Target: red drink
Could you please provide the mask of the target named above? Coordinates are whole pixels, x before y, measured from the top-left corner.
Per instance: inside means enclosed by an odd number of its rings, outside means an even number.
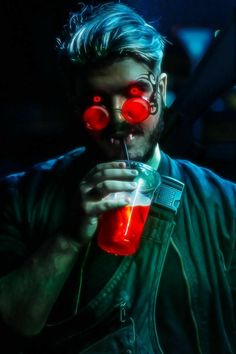
[[[137,250],[139,246],[141,237],[148,214],[154,193],[161,182],[160,176],[156,170],[150,166],[137,161],[127,160],[126,165],[139,171],[134,180],[137,184],[136,190],[131,191],[125,191],[108,194],[104,199],[115,201],[123,200],[125,196],[129,197],[130,201],[129,205],[108,211],[101,215],[99,222],[97,242],[101,249],[113,254],[126,256],[134,254]]]
[[[143,229],[147,218],[150,205],[138,205],[134,206],[127,206],[123,207],[113,210],[105,212],[101,217],[99,224],[98,235],[98,245],[104,250],[110,253],[118,255],[130,255],[135,253],[139,245]]]

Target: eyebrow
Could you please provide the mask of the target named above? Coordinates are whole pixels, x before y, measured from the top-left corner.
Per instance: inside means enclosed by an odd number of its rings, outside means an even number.
[[[146,90],[150,89],[151,86],[149,82],[144,79],[138,79],[128,83],[124,86],[117,89],[117,92],[123,92],[130,88],[134,86],[137,86],[144,90]],[[104,90],[100,89],[91,88],[86,91],[86,95],[89,96],[96,94],[105,96],[108,93]]]
[[[146,89],[150,88],[150,83],[147,81],[143,79],[139,79],[137,80],[132,82],[127,86],[128,88],[136,85],[144,89]]]

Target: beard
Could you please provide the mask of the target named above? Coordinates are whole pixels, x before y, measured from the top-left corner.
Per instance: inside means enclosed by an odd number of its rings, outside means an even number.
[[[158,123],[150,135],[148,142],[148,147],[144,154],[137,156],[134,158],[132,159],[135,161],[139,161],[144,163],[151,159],[152,155],[153,156],[155,149],[157,145],[160,141],[161,136],[164,129],[164,116],[166,108],[163,98],[161,96],[161,109],[160,113],[158,117],[159,121]]]
[[[88,151],[90,156],[92,157],[93,161],[99,162],[108,162],[114,160],[120,160],[127,159],[127,157],[120,145],[119,147],[118,145],[117,150],[112,150],[105,144],[94,141],[87,133],[85,139],[85,145]],[[164,126],[163,109],[159,117],[159,122],[151,133],[146,143],[146,147],[144,151],[141,149],[139,153],[138,149],[132,152],[132,147],[129,153],[129,158],[134,161],[137,161],[145,163],[150,160],[154,153],[156,147],[159,142]],[[123,131],[130,132],[130,127],[128,123],[123,123],[126,125],[123,130],[121,126],[114,128],[114,131],[125,132]],[[110,131],[104,134],[104,136],[109,136],[110,135]],[[101,141],[105,141],[105,138],[103,136],[104,140],[102,138]],[[139,127],[136,127],[137,131],[138,132]],[[141,131],[140,132],[140,136],[142,136]]]
[[[74,132],[78,131],[83,132],[80,141],[86,148],[93,161],[100,162],[107,162],[112,160],[123,159],[128,159],[122,148],[122,153],[118,148],[117,153],[112,154],[112,153],[107,146],[103,146],[102,143],[96,142],[84,128],[80,125],[81,126],[72,131]],[[163,100],[161,100],[161,112],[157,118],[159,121],[150,135],[147,142],[147,147],[144,152],[141,150],[139,154],[137,150],[135,156],[130,155],[130,159],[144,163],[151,159],[154,153],[156,147],[160,140],[161,135],[164,129],[164,116],[165,106]],[[116,132],[122,132],[127,134],[131,131],[129,123],[125,122],[117,126],[109,127],[103,132],[101,134],[100,140],[102,141]],[[141,129],[138,125],[131,129],[138,134],[142,133]]]
[[[153,156],[156,146],[159,142],[160,140],[161,134],[164,128],[164,122],[163,115],[164,117],[164,113],[163,109],[159,117],[159,121],[155,128],[152,132],[149,138],[148,145],[149,143],[149,146],[146,152],[141,156],[134,159],[136,160],[144,163],[147,162]]]

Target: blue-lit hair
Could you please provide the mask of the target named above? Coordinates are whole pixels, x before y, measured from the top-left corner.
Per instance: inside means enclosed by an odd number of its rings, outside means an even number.
[[[58,40],[58,47],[64,58],[66,57],[68,61],[78,67],[86,65],[86,66],[97,65],[111,62],[124,57],[133,57],[137,60],[146,63],[151,69],[155,70],[159,73],[161,69],[161,65],[165,43],[165,38],[157,32],[155,28],[149,24],[131,8],[123,4],[119,3],[111,2],[97,6],[83,5],[82,10],[77,13],[73,13],[70,17],[68,25],[65,28],[65,35],[63,39]]]

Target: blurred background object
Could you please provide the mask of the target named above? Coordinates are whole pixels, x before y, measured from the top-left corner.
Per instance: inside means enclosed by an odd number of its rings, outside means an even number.
[[[32,164],[58,155],[80,144],[78,131],[78,142],[71,139],[65,127],[69,117],[65,88],[61,79],[55,48],[55,39],[59,34],[69,11],[76,11],[78,1],[66,0],[35,0],[31,2],[23,2],[19,0],[2,0],[0,5],[2,42],[1,54],[0,107],[1,118],[0,141],[0,176],[27,168]],[[220,34],[234,21],[236,5],[234,0],[192,0],[187,2],[183,0],[127,0],[123,2],[134,8],[141,14],[169,40],[166,50],[166,58],[163,66],[168,75],[168,84],[167,107],[174,107],[184,95],[194,76],[206,53]],[[180,116],[174,130],[162,144],[164,149],[172,156],[189,160],[210,168],[221,176],[236,181],[236,82],[229,87],[223,87],[206,108],[194,114],[187,109]],[[223,56],[220,74],[212,63],[211,70],[217,81],[217,74],[224,78],[228,73],[227,58]],[[226,40],[227,47],[232,49],[232,53],[236,53],[235,33]],[[83,1],[95,5],[107,1]]]

